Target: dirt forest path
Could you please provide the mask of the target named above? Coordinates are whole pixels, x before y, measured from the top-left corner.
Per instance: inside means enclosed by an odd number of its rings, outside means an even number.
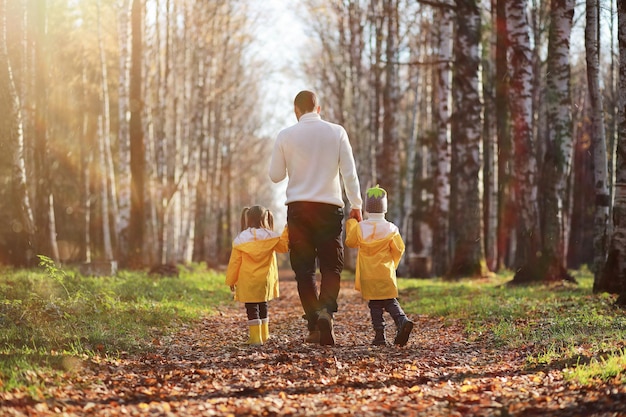
[[[270,340],[261,347],[245,346],[247,335],[245,311],[241,305],[225,308],[216,316],[206,318],[197,325],[184,328],[173,337],[155,339],[155,352],[137,356],[129,355],[87,364],[61,387],[47,393],[55,398],[42,402],[36,402],[17,396],[0,404],[0,416],[92,415],[97,416],[349,416],[626,416],[626,389],[599,387],[578,387],[565,383],[560,369],[525,369],[525,352],[511,351],[491,345],[488,337],[478,342],[469,342],[465,337],[461,326],[450,326],[437,319],[410,314],[416,325],[408,344],[403,347],[370,345],[373,336],[367,307],[349,281],[344,282],[339,301],[341,311],[335,315],[336,347],[304,344],[305,326],[294,280],[281,279],[281,297],[270,303]],[[394,329],[388,330],[388,339],[393,340]]]

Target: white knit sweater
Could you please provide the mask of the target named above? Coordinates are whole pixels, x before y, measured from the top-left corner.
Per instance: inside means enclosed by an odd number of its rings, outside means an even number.
[[[320,202],[345,207],[342,196],[341,179],[352,209],[362,209],[362,202],[358,178],[351,146],[346,131],[342,126],[322,120],[317,112],[303,114],[297,123],[279,132],[274,147],[269,172],[270,179],[276,183],[288,178],[286,193],[286,204],[297,201]]]

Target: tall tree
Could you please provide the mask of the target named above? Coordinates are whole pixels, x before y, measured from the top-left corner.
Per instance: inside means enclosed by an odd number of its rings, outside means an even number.
[[[97,0],[97,25],[99,58],[100,56],[101,84],[100,93],[101,115],[98,119],[99,166],[101,171],[100,198],[102,218],[103,255],[105,260],[110,261],[114,259],[113,250],[113,244],[111,236],[116,229],[110,226],[110,219],[117,219],[117,198],[115,176],[111,151],[111,131],[110,100],[108,84],[108,74],[106,57],[104,47],[102,28],[102,16],[100,0]]]
[[[53,205],[53,195],[51,189],[51,180],[48,135],[48,62],[47,57],[49,50],[46,45],[47,35],[46,25],[47,7],[47,0],[29,0],[28,19],[33,36],[32,41],[32,53],[34,70],[34,127],[33,131],[34,141],[34,158],[36,189],[35,198],[36,252],[50,257],[55,260],[59,260],[58,248],[56,244],[55,221]]]
[[[142,58],[143,0],[133,0],[131,14],[131,28],[132,37],[129,105],[130,111],[130,120],[129,124],[130,140],[131,186],[131,206],[129,232],[129,253],[128,266],[138,267],[143,264],[144,225],[145,219],[144,185],[145,171],[145,150],[142,121],[143,106],[142,87]]]
[[[386,29],[384,75],[384,83],[382,94],[383,119],[382,124],[382,140],[376,150],[376,162],[377,182],[391,194],[399,199],[401,195],[400,190],[400,159],[397,115],[399,107],[400,94],[399,89],[398,58],[399,54],[398,45],[398,6],[396,0],[383,0],[382,11]],[[390,206],[388,215],[397,225],[401,226],[399,204],[395,204]]]
[[[479,174],[481,169],[481,115],[482,109],[479,92],[479,67],[480,57],[479,50],[481,29],[479,8],[477,0],[456,0],[456,34],[454,44],[454,71],[453,82],[454,106],[452,136],[452,168],[454,203],[453,227],[456,234],[453,239],[453,249],[452,262],[448,277],[482,276],[486,274],[483,240],[482,211]]]
[[[452,54],[453,24],[453,11],[449,8],[439,8],[435,14],[439,16],[437,28],[437,44],[438,62],[436,70],[435,101],[437,106],[435,112],[436,143],[434,151],[435,164],[434,173],[435,180],[434,187],[433,222],[433,242],[432,265],[433,273],[438,276],[444,275],[448,270],[450,260],[449,245],[450,186],[451,153],[450,146],[450,107]]]
[[[618,25],[619,61],[618,94],[619,99],[617,127],[618,131],[615,179],[615,197],[613,211],[613,230],[610,240],[607,261],[604,269],[603,290],[610,293],[619,294],[617,305],[626,306],[626,6],[625,2],[618,1],[617,5]]]
[[[28,257],[29,250],[25,250],[29,241],[33,240],[35,227],[31,205],[27,187],[27,180],[25,164],[23,120],[7,46],[7,0],[0,0],[0,112],[3,116],[0,120],[0,147],[6,157],[11,156],[11,160],[5,161],[12,166],[11,188],[7,190],[0,191],[0,195],[13,203],[6,220],[15,235],[11,242],[11,247],[5,247],[8,257],[7,261],[16,265],[26,265],[31,261]]]
[[[549,41],[548,46],[547,78],[546,95],[548,129],[541,177],[542,213],[541,225],[543,241],[542,246],[542,270],[528,279],[550,281],[570,279],[565,267],[565,255],[566,189],[568,176],[570,171],[573,147],[570,87],[570,41],[574,12],[574,0],[551,0]]]
[[[512,135],[514,147],[513,157],[514,187],[514,200],[516,204],[517,221],[516,225],[517,237],[516,254],[514,268],[517,274],[535,274],[534,267],[537,262],[537,255],[541,250],[541,238],[539,224],[539,208],[538,201],[536,152],[534,144],[533,127],[532,123],[533,115],[532,99],[533,87],[532,83],[533,77],[532,54],[530,40],[530,27],[527,14],[528,6],[527,0],[507,0],[507,32],[510,45],[510,81],[509,85]]]
[[[482,92],[484,104],[483,117],[483,173],[482,178],[483,204],[484,245],[486,265],[489,270],[493,271],[497,270],[498,250],[497,242],[498,222],[498,191],[497,160],[498,146],[496,111],[496,97],[497,79],[496,75],[497,36],[497,30],[485,30],[482,42],[482,58],[481,62],[482,74]],[[487,16],[483,20],[488,21],[492,27],[497,27],[497,9],[495,0],[491,4],[491,8],[482,13]]]
[[[118,182],[119,186],[118,195],[118,215],[116,219],[117,251],[117,259],[124,264],[128,251],[129,227],[131,203],[130,145],[128,115],[129,109],[129,81],[130,59],[130,42],[131,38],[130,29],[131,0],[118,0],[118,17],[119,27],[118,31],[119,55],[118,100]]]
[[[198,169],[197,180],[195,185],[196,191],[194,228],[193,261],[211,260],[211,245],[213,241],[209,238],[209,210],[211,191],[210,187],[212,158],[211,133],[210,125],[213,112],[212,105],[211,85],[213,81],[211,75],[213,49],[217,42],[217,38],[213,36],[220,24],[217,14],[217,8],[201,8],[194,13],[196,30],[200,35],[198,41],[198,51],[200,55],[198,65],[199,73],[194,90],[198,92],[198,104],[194,109],[195,131],[193,135],[198,142]]]
[[[594,160],[594,179],[596,202],[594,221],[594,291],[600,291],[602,272],[606,259],[606,253],[608,245],[608,232],[610,197],[608,187],[608,173],[607,150],[604,122],[603,102],[600,87],[600,72],[599,63],[600,59],[599,18],[599,0],[586,0],[586,17],[585,40],[587,68],[587,75],[592,125],[592,141]]]
[[[382,111],[382,96],[384,83],[383,76],[384,65],[383,60],[384,20],[384,15],[380,9],[380,0],[369,1],[370,26],[369,35],[369,43],[372,50],[369,55],[369,81],[372,91],[369,97],[370,111],[369,119],[370,123],[369,129],[371,134],[371,140],[369,146],[370,152],[374,155],[370,169],[371,177],[373,183],[378,182],[379,174],[379,160],[378,153],[382,146],[382,125],[381,121]]]
[[[496,271],[508,265],[508,260],[510,254],[513,227],[513,218],[515,211],[512,204],[511,179],[511,157],[512,153],[509,104],[509,69],[507,56],[508,52],[508,41],[506,8],[507,0],[496,0],[496,49],[495,64],[496,68],[495,87],[495,104],[496,132],[498,140],[497,176],[498,190],[497,260]]]

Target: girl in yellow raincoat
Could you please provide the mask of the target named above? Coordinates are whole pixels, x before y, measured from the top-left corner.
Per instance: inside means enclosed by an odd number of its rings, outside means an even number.
[[[355,288],[361,292],[363,298],[368,301],[373,327],[375,331],[374,345],[386,345],[384,311],[388,312],[392,317],[396,325],[396,333],[394,344],[404,346],[407,342],[414,324],[407,317],[399,304],[396,271],[405,249],[404,243],[397,226],[385,219],[385,214],[387,210],[387,192],[378,186],[367,189],[365,210],[368,214],[367,219],[359,223],[354,219],[349,219],[346,224],[346,246],[358,249],[355,282]]]
[[[261,345],[269,338],[268,301],[279,296],[278,270],[276,256],[276,252],[283,253],[288,252],[288,232],[286,226],[282,234],[273,231],[273,214],[264,207],[256,205],[242,210],[241,217],[241,231],[233,241],[231,254],[227,270],[225,284],[229,285],[234,294],[234,299],[244,303],[246,308],[249,328],[249,338],[246,344],[255,345]]]

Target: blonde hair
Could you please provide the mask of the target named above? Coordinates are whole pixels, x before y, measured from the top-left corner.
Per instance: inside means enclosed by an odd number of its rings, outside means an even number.
[[[241,217],[241,229],[242,231],[250,227],[257,228],[265,228],[273,231],[274,222],[273,215],[271,211],[260,205],[256,205],[251,207],[246,207],[242,210]]]

